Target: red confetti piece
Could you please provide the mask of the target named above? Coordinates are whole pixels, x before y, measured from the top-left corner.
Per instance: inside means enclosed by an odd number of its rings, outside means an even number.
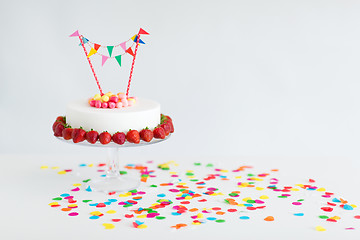
[[[133,214],[129,215],[131,214],[125,214],[125,217],[128,218],[133,218],[135,216]]]
[[[229,209],[226,211],[231,212],[236,212],[238,210],[236,209]]]
[[[56,204],[58,205],[51,205],[51,207],[60,207],[60,205]]]
[[[116,194],[116,192],[109,192],[108,195],[112,195]]]
[[[354,218],[356,219],[360,219],[360,215],[355,215]]]
[[[321,209],[324,211],[328,212],[332,212],[333,210],[333,208],[329,207],[322,207]]]
[[[327,202],[328,205],[332,206],[336,206],[336,204],[335,203]]]
[[[98,203],[96,207],[100,208],[105,207],[107,206],[103,203]]]
[[[331,218],[327,218],[329,219],[326,219],[326,221],[333,222],[337,222],[337,220]]]
[[[179,203],[183,204],[190,204],[190,202],[188,201],[183,201]]]
[[[197,201],[199,202],[206,202],[208,200],[204,199],[200,199],[200,200]]]
[[[113,219],[110,221],[116,222],[120,222],[122,220],[120,219]]]
[[[309,182],[314,183],[315,181],[316,180],[310,179],[309,178]]]

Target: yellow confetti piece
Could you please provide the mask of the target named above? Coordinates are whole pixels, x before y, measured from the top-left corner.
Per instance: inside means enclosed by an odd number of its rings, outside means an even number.
[[[193,172],[195,171],[191,170],[187,170],[186,172],[194,173]]]
[[[262,187],[256,187],[256,190],[264,190],[264,188]]]
[[[269,197],[265,195],[263,195],[258,198],[262,199],[269,199]]]
[[[138,215],[137,218],[146,218],[148,216],[146,215]]]
[[[189,178],[196,178],[193,176],[186,176]]]
[[[200,225],[202,223],[198,222],[192,222],[193,225]]]
[[[94,216],[98,216],[102,214],[100,211],[94,211],[90,213],[90,214]]]
[[[169,174],[170,174],[174,175],[178,173],[176,172],[169,172]]]
[[[81,186],[81,183],[76,183],[74,184],[72,185],[74,186]]]
[[[356,208],[357,206],[353,204],[349,204],[351,207]]]
[[[39,168],[44,169],[48,169],[48,166],[42,166]]]
[[[51,203],[47,204],[51,206],[54,205],[59,205],[58,202],[53,202]]]
[[[116,227],[112,224],[108,223],[104,223],[102,224],[105,228],[106,229],[113,229]]]
[[[66,171],[62,170],[64,171],[59,171],[58,174],[62,174],[60,175],[65,174],[66,174]]]
[[[121,194],[120,193],[119,197],[125,197],[132,196],[132,193],[130,192],[127,193]]]
[[[182,186],[187,184],[183,182],[182,183],[178,183],[178,185],[182,185]]]
[[[326,229],[321,226],[316,226],[315,229],[317,231],[326,231]]]
[[[69,207],[67,208],[71,208],[79,206],[76,204],[71,204],[67,206]]]
[[[95,165],[93,164],[88,164],[88,167],[93,167]]]
[[[299,189],[297,188],[292,188],[289,190],[294,191],[299,191]]]
[[[330,219],[339,220],[342,218],[338,216],[333,216],[335,217],[330,217],[332,218]]]
[[[229,170],[222,169],[222,170],[219,171],[221,172],[229,172]]]
[[[200,212],[197,216],[197,218],[204,218],[204,215],[201,213]]]
[[[192,199],[192,196],[185,196],[185,199]]]
[[[245,203],[246,202],[249,200],[253,200],[249,197],[242,199]]]
[[[236,206],[245,207],[245,205],[243,204],[239,204]]]
[[[316,190],[322,192],[326,191],[326,189],[322,187],[320,188],[319,188]]]
[[[234,178],[239,179],[241,178],[241,176],[237,176]]]
[[[109,210],[105,213],[112,214],[116,213],[116,211],[114,210]]]
[[[143,229],[147,228],[147,225],[143,224],[140,225],[136,228]]]

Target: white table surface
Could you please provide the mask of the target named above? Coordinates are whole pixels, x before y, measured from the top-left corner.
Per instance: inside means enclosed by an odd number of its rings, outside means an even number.
[[[216,167],[224,169],[235,169],[242,165],[250,165],[254,167],[250,172],[255,173],[266,172],[270,173],[270,169],[278,168],[279,172],[270,175],[279,179],[279,184],[283,186],[299,183],[308,184],[308,178],[316,179],[315,186],[323,187],[328,191],[335,193],[335,197],[340,197],[359,207],[351,211],[338,209],[331,213],[324,212],[319,208],[332,199],[323,199],[317,192],[303,190],[295,199],[301,196],[305,199],[304,204],[300,207],[291,205],[292,200],[276,198],[280,194],[266,190],[262,193],[271,197],[263,210],[230,213],[218,218],[226,219],[226,223],[216,223],[208,221],[200,226],[189,225],[188,227],[178,230],[170,228],[171,224],[181,223],[183,219],[190,223],[189,213],[178,216],[171,216],[169,211],[163,215],[168,217],[164,220],[136,219],[147,223],[148,229],[136,229],[131,226],[132,220],[123,218],[124,209],[117,204],[106,208],[106,210],[93,208],[93,210],[105,211],[112,208],[117,211],[117,216],[123,220],[114,224],[117,228],[110,230],[105,230],[101,223],[108,222],[113,216],[105,216],[97,220],[89,220],[90,208],[79,202],[79,216],[70,217],[58,208],[52,208],[48,205],[52,199],[62,193],[72,193],[69,189],[74,188],[72,184],[80,182],[91,174],[95,174],[95,168],[85,170],[78,165],[82,163],[88,164],[104,162],[103,157],[85,155],[68,156],[0,155],[1,211],[1,224],[0,239],[112,239],[116,238],[129,239],[154,239],[166,237],[172,239],[216,239],[220,238],[233,239],[360,239],[360,221],[352,216],[360,215],[360,182],[359,178],[360,166],[358,159],[336,157],[330,158],[310,157],[306,158],[292,157],[235,157],[231,158],[217,157],[127,157],[123,163],[144,163],[149,160],[154,160],[153,168],[160,177],[163,171],[156,168],[157,164],[173,160],[179,164],[179,171],[196,169],[193,163],[198,162],[202,163],[202,169],[206,163],[213,163]],[[98,193],[76,192],[77,196],[84,194],[103,201],[109,198],[116,198],[121,200],[118,195],[108,196]],[[144,187],[147,196],[155,196],[160,193],[170,194],[165,189]],[[340,216],[341,220],[336,223],[328,222],[318,218],[318,215]],[[236,186],[229,189],[242,191],[238,201],[250,195],[249,188],[238,188]],[[208,205],[219,206],[225,209],[233,207],[220,202],[213,202]],[[61,175],[56,173],[63,169],[72,169],[74,172]],[[267,222],[262,219],[269,215],[275,216],[275,221]],[[318,224],[326,228],[326,232],[319,232],[314,229]],[[251,216],[251,219],[245,221],[239,219],[240,214]],[[304,217],[296,217],[291,214],[297,212],[305,213]],[[351,226],[356,230],[344,230]],[[45,164],[50,169],[41,169]],[[57,171],[50,168],[58,165]],[[239,173],[245,180],[244,173]],[[239,212],[245,208],[238,208]]]

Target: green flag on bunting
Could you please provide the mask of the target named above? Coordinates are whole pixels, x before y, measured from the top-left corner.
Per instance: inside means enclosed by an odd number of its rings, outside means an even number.
[[[115,56],[115,58],[117,61],[120,67],[121,65],[121,55],[117,55],[119,56]]]
[[[111,57],[114,46],[107,46],[108,51],[109,53],[110,58]]]

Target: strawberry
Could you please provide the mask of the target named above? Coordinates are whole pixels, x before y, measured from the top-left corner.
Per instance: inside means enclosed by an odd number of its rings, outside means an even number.
[[[140,136],[138,131],[136,130],[129,130],[126,135],[126,137],[127,141],[133,143],[138,144],[140,141]]]
[[[154,138],[158,138],[163,139],[166,137],[165,132],[165,131],[162,127],[158,127],[154,129],[153,132]]]
[[[166,122],[160,125],[164,130],[165,132],[166,137],[167,136],[169,135],[171,130],[170,126],[168,122]]]
[[[95,144],[99,137],[99,136],[98,132],[93,130],[92,128],[91,131],[87,132],[86,135],[86,139],[89,143],[94,144]]]
[[[53,131],[55,134],[55,129],[57,125],[61,123],[60,121],[55,121],[52,126]]]
[[[172,121],[168,121],[166,122],[170,127],[170,133],[173,133],[174,131],[174,127]]]
[[[111,134],[105,131],[106,132],[102,132],[99,136],[99,139],[100,143],[104,145],[110,143],[111,139]]]
[[[58,137],[62,137],[62,132],[65,127],[63,123],[61,122],[60,122],[56,125],[54,133],[54,136]]]
[[[86,131],[80,127],[81,128],[77,128],[73,129],[72,136],[73,142],[76,143],[84,141],[86,138],[85,139],[86,133]]]
[[[124,144],[126,137],[124,133],[122,132],[115,132],[117,133],[113,134],[112,139],[114,142],[121,145]]]
[[[153,138],[153,132],[147,128],[146,128],[140,131],[140,137],[143,141],[148,142],[150,142]]]
[[[165,115],[165,117],[167,121],[171,121],[172,123],[172,119],[169,117],[171,116]]]
[[[58,116],[56,120],[57,121],[63,122],[65,125],[66,122],[66,118],[63,116]]]
[[[62,134],[63,138],[66,140],[70,140],[72,138],[72,134],[73,130],[70,126],[67,126],[63,129]]]

